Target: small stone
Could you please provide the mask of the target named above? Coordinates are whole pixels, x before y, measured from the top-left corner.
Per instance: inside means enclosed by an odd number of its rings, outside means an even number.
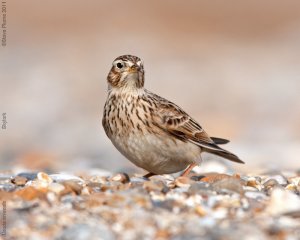
[[[25,200],[30,201],[37,198],[40,199],[46,199],[46,192],[42,190],[37,189],[34,187],[30,186],[25,188],[24,188],[20,190],[16,191],[16,195],[17,195]]]
[[[151,191],[162,191],[164,189],[165,185],[162,181],[146,181],[145,183],[144,181],[143,187],[146,191],[150,192]]]
[[[207,174],[204,178],[201,179],[202,182],[207,182],[211,184],[213,183],[221,180],[224,179],[232,178],[232,176],[226,174],[211,173]]]
[[[217,192],[222,192],[223,190],[227,190],[241,194],[243,194],[244,193],[243,186],[241,183],[241,180],[234,178],[236,177],[232,177],[230,178],[225,178],[215,182],[211,185],[213,190]]]
[[[59,183],[54,183],[56,182],[52,183],[48,186],[48,190],[53,192],[57,194],[60,194],[64,189],[65,191],[65,189],[64,185],[63,185]]]
[[[37,178],[37,173],[28,173],[24,172],[26,173],[20,173],[16,176],[25,177],[28,181],[31,180],[31,181]]]
[[[164,201],[152,201],[153,206],[156,207],[165,209],[169,211],[172,211],[175,206],[175,200],[171,199],[168,199]]]
[[[81,195],[90,195],[92,191],[91,188],[87,187],[83,187],[82,192],[81,190]]]
[[[151,181],[149,179],[141,177],[132,177],[131,179],[131,183],[143,183],[147,181]]]
[[[10,192],[14,191],[17,187],[15,184],[8,182],[10,183],[5,183],[0,185],[0,191],[3,191]]]
[[[207,213],[203,208],[204,207],[202,207],[199,205],[195,207],[195,211],[198,215],[202,217],[208,214]]]
[[[285,190],[281,188],[276,187],[272,190],[271,194],[271,198],[266,211],[273,215],[278,215],[286,213],[300,210],[300,199],[297,195],[290,191]]]
[[[291,211],[285,214],[284,215],[294,218],[300,218],[300,210],[296,211]]]
[[[253,191],[246,191],[245,194],[246,197],[249,198],[258,200],[262,200],[267,199],[267,197],[265,193],[256,191],[257,192]]]
[[[207,194],[208,192],[209,191],[213,190],[211,189],[211,185],[210,184],[206,182],[203,182],[199,181],[201,182],[196,182],[192,183],[189,189],[189,192],[193,194]]]
[[[46,183],[49,184],[53,182],[52,178],[47,174],[43,172],[39,172],[37,175],[37,179]]]
[[[168,182],[167,183],[167,187],[170,189],[172,189],[176,187],[175,181],[170,181]]]
[[[81,240],[85,240],[87,239],[92,240],[96,240],[100,239],[105,240],[111,240],[115,239],[114,235],[107,225],[103,224],[105,223],[98,222],[97,225],[89,225],[85,223],[79,223],[72,225],[71,225],[65,229],[63,231],[60,236],[57,237],[56,240],[74,240],[72,239]]]
[[[153,181],[160,181],[166,184],[168,182],[174,181],[176,179],[171,175],[155,175],[151,177],[150,180]]]
[[[87,181],[86,186],[91,188],[94,189],[95,187],[96,190],[100,190],[102,185],[101,183],[97,182],[88,182]]]
[[[27,178],[20,176],[15,176],[15,177],[11,179],[11,182],[16,185],[19,186],[24,186],[28,180]]]
[[[296,177],[292,177],[288,178],[288,182],[297,186],[300,186],[300,177],[298,176]]]
[[[51,191],[49,191],[48,193],[47,191],[46,197],[47,195],[47,200],[50,202],[56,202],[57,200],[57,195],[59,195]]]
[[[270,180],[274,180],[278,183],[276,184],[283,185],[287,185],[288,181],[287,180],[284,176],[280,175],[272,175],[274,176],[267,177],[263,183],[264,186],[266,183],[267,182]]]
[[[297,192],[299,187],[296,185],[292,184],[288,184],[285,188],[285,189],[295,192]]]
[[[177,187],[181,187],[186,188],[190,187],[192,181],[187,177],[184,177],[182,176],[175,179],[175,184]]]
[[[70,174],[63,173],[59,174],[52,174],[48,176],[56,182],[61,182],[68,181],[70,180],[79,182],[84,183],[84,180],[81,178]]]
[[[90,193],[93,192],[100,192],[102,188],[103,184],[98,182],[89,182],[89,180],[86,184],[86,188],[88,188],[88,190]]]
[[[0,172],[0,182],[4,182],[8,180],[9,182],[14,176],[14,174],[10,172],[4,171],[5,172]]]
[[[251,177],[247,179],[246,182],[246,186],[252,187],[258,189],[258,190],[262,190],[263,186],[261,185],[259,180],[258,179],[254,177]]]
[[[124,183],[126,183],[130,182],[130,178],[129,178],[128,174],[124,173],[119,173],[115,175],[110,179],[113,181]]]
[[[83,188],[77,181],[70,180],[66,181],[62,182],[62,183],[65,188],[66,193],[73,192],[77,195],[80,195],[81,193],[82,188]]]
[[[92,183],[105,184],[108,182],[108,177],[104,176],[94,176],[90,178],[89,181],[90,182]]]
[[[203,175],[194,175],[189,178],[194,181],[199,181],[206,176]]]
[[[10,199],[13,198],[13,193],[5,191],[0,190],[0,199],[1,201],[5,201]]]
[[[129,182],[130,187],[134,188],[139,187],[143,187],[143,184],[146,182],[151,181],[148,179],[146,179],[142,177],[132,177],[130,183]]]
[[[243,186],[244,191],[247,192],[245,191],[255,192],[259,191],[257,188],[248,186]]]
[[[264,184],[263,184],[266,189],[272,188],[279,185],[278,181],[275,179],[270,179],[266,181],[265,180]]]
[[[32,180],[34,181],[28,181],[25,186],[29,186],[34,187],[38,189],[44,189],[48,188],[49,184],[48,182],[44,181],[36,180]]]
[[[160,191],[165,194],[169,192],[170,190],[171,189],[167,186],[164,186],[162,190]]]
[[[170,232],[166,229],[158,229],[155,236],[155,239],[170,239]]]
[[[31,186],[37,188],[37,189],[48,188],[49,184],[51,184],[53,181],[49,175],[43,172],[39,172],[37,175],[37,179],[36,179],[32,181],[28,181],[26,184],[26,186]]]

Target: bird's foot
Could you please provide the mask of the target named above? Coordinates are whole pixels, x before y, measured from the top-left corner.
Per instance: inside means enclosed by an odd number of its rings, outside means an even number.
[[[149,178],[155,175],[156,175],[156,174],[149,172],[149,173],[143,176],[143,178],[149,180]]]
[[[195,163],[191,164],[190,164],[186,170],[179,176],[183,177],[187,177],[191,171],[196,165],[197,167],[197,164]]]

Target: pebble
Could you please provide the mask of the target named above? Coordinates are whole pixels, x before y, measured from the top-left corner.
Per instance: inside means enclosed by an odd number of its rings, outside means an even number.
[[[268,206],[267,207],[267,211],[272,215],[279,215],[287,213],[296,211],[300,211],[300,199],[297,195],[290,191],[287,191],[281,188],[274,188],[271,193],[270,202]]]
[[[145,179],[137,175],[130,178],[122,173],[106,176],[98,176],[83,172],[78,176],[64,173],[48,175],[42,171],[29,178],[24,176],[16,175],[20,185],[11,182],[10,178],[0,181],[0,198],[7,204],[9,219],[14,219],[14,224],[7,224],[7,231],[12,239],[178,239],[277,239],[284,239],[283,236],[289,239],[298,239],[300,226],[300,213],[299,182],[296,174],[289,173],[287,178],[283,173],[272,173],[261,176],[256,175],[246,176],[213,173],[197,174],[190,178],[184,177],[175,178],[170,175],[154,176],[149,179]],[[278,177],[273,176],[281,176],[287,180],[286,184]],[[27,181],[24,187],[23,182]]]
[[[262,190],[263,186],[261,184],[261,179],[255,178],[257,177],[250,177],[246,179],[246,186],[252,187],[258,189],[259,191]]]
[[[161,191],[167,186],[161,181],[156,181],[150,180],[152,181],[146,181],[143,183],[143,187],[146,191],[150,192],[151,191]]]
[[[119,173],[115,175],[110,179],[113,181],[124,183],[126,183],[130,182],[130,178],[129,178],[128,174],[124,173]]]
[[[64,186],[67,193],[69,192],[73,192],[77,195],[80,195],[81,193],[81,189],[82,191],[83,186],[78,183],[77,180],[68,180],[63,182],[62,183],[63,187]]]
[[[90,182],[90,181],[86,183],[86,186],[94,190],[95,191],[97,191],[101,189],[102,185],[101,183],[97,182]]]
[[[149,181],[151,180],[141,177],[132,177],[130,182],[133,183],[141,183],[141,184],[145,182],[145,181]]]
[[[287,216],[289,216],[293,218],[300,218],[300,210],[295,210],[297,211],[291,211],[285,214]]]
[[[5,184],[1,184],[0,187],[0,191],[11,192],[15,190],[17,186],[15,184],[11,183],[3,183]]]
[[[151,181],[148,179],[146,179],[142,177],[132,177],[130,183],[129,183],[131,187],[143,187],[143,184],[148,181]]]
[[[275,183],[276,180],[277,184],[281,185],[285,185],[289,182],[288,181],[284,176],[280,175],[273,175],[275,176],[271,176],[267,177],[263,183],[265,186],[266,182],[267,182],[271,180],[275,180],[273,182]]]
[[[89,182],[101,184],[105,184],[107,182],[108,178],[109,177],[103,176],[94,176],[90,178],[89,177]]]
[[[15,176],[15,177],[11,179],[11,182],[17,186],[24,186],[28,180],[27,178],[20,176]]]
[[[40,190],[34,187],[30,186],[29,186],[27,187],[26,187],[17,191],[16,194],[18,196],[24,199],[25,200],[30,201],[36,199],[46,199],[46,192],[44,190]]]
[[[299,192],[300,189],[299,186],[292,184],[288,184],[285,188],[285,189],[295,192],[295,193]]]
[[[37,173],[31,173],[21,172],[23,173],[19,173],[17,176],[23,177],[27,179],[28,181],[31,180],[31,181],[37,178]]]
[[[93,225],[89,225],[85,223],[77,223],[67,228],[62,232],[60,236],[55,239],[58,240],[75,240],[73,239],[80,240],[100,240],[98,239],[105,240],[111,240],[115,239],[114,235],[110,229],[109,228],[109,227],[102,223],[102,224]]]
[[[288,182],[291,184],[295,185],[296,186],[300,186],[300,177],[298,176],[294,177],[292,177],[288,178]]]
[[[262,200],[267,199],[267,197],[265,193],[261,192],[246,191],[245,194],[246,197],[249,198],[257,200]]]
[[[189,178],[194,181],[199,181],[206,176],[203,175],[194,175]]]
[[[49,177],[54,180],[52,181],[58,182],[62,182],[70,180],[77,181],[82,183],[85,181],[82,178],[75,176],[71,174],[63,173],[59,174],[50,174]]]
[[[205,182],[193,182],[190,187],[189,190],[190,193],[193,194],[208,194],[210,190],[211,192],[212,190],[211,185],[209,183]]]
[[[37,178],[33,180],[27,181],[25,186],[29,186],[34,187],[38,189],[48,188],[49,184],[51,184],[53,181],[49,176],[48,174],[41,172],[40,171],[37,175]]]
[[[213,190],[219,193],[225,190],[226,190],[234,192],[241,194],[243,194],[244,193],[243,186],[241,183],[241,180],[240,180],[236,178],[232,177],[230,178],[225,178],[221,180],[215,182],[211,184],[212,190]]]
[[[63,191],[65,190],[65,186],[59,183],[56,183],[55,182],[51,183],[48,187],[48,190],[53,192],[57,194],[59,194]]]
[[[48,184],[51,184],[53,181],[51,177],[47,174],[43,172],[39,172],[37,175],[37,179]]]
[[[14,174],[13,174],[9,172],[0,172],[0,182],[4,182],[13,178],[14,178]]]
[[[272,178],[273,179],[269,179],[263,183],[264,187],[268,189],[271,188],[272,188],[279,185],[279,184],[277,180]]]
[[[187,177],[184,177],[182,176],[175,179],[175,185],[178,187],[189,188],[191,184],[192,181]]]

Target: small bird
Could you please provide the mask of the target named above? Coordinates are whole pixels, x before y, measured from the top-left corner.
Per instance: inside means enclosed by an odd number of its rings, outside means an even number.
[[[181,176],[187,176],[193,168],[201,163],[201,153],[206,152],[214,154],[238,163],[245,163],[234,154],[218,146],[229,142],[228,140],[209,136],[198,123],[177,105],[151,92],[144,88],[144,69],[142,60],[136,56],[128,55],[124,55],[117,58],[113,61],[112,66],[107,78],[108,86],[108,94],[104,109],[102,123],[106,134],[116,148],[128,159],[137,166],[149,172],[144,177],[148,178],[154,175],[165,174],[169,174],[185,170]]]

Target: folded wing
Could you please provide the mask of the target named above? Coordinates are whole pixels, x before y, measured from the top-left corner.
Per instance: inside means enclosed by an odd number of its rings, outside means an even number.
[[[191,142],[199,146],[205,151],[225,158],[232,161],[240,163],[245,163],[235,155],[228,151],[219,147],[217,144],[224,144],[230,141],[225,139],[215,138],[210,138],[200,125],[179,107],[173,103],[156,95],[154,96],[161,98],[156,102],[159,104],[158,111],[154,115],[153,120],[155,125],[159,127],[166,132],[183,141]]]

